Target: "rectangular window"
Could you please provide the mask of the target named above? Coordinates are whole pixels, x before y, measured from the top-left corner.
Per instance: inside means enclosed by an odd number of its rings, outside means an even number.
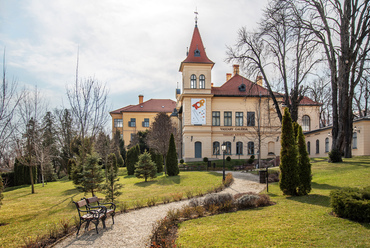
[[[136,118],[131,118],[131,121],[128,122],[129,127],[136,127]]]
[[[243,126],[243,112],[236,112],[235,115],[235,119],[236,117],[235,121],[235,125],[238,126]]]
[[[220,112],[218,111],[213,111],[212,114],[212,125],[215,126],[220,126]]]
[[[255,126],[255,112],[247,112],[247,126]]]
[[[226,111],[228,112],[224,112],[224,126],[232,126],[232,112]]]
[[[123,119],[114,119],[114,127],[123,127]]]
[[[145,127],[149,127],[149,118],[145,118],[143,122],[142,121],[142,126]]]

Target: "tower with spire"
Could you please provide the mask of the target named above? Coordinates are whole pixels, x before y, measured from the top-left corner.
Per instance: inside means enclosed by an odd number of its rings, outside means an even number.
[[[201,37],[199,30],[196,16],[195,21],[195,25],[190,45],[185,59],[181,63],[179,70],[182,74],[182,94],[178,97],[178,102],[181,106],[180,111],[181,118],[182,142],[182,156],[185,158],[193,158],[197,160],[210,155],[210,146],[204,144],[211,144],[212,109],[211,78],[211,73],[214,63],[207,56]]]

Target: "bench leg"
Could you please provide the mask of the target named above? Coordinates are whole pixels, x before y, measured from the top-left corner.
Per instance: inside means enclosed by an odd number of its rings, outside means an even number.
[[[98,234],[98,228],[99,220],[97,220],[95,224],[96,233]]]
[[[111,216],[112,216],[112,219],[114,225],[114,219],[115,213],[113,212]]]

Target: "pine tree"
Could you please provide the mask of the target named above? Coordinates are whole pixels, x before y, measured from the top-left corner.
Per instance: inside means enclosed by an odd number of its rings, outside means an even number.
[[[281,189],[285,195],[297,195],[297,188],[299,183],[298,168],[298,153],[297,148],[296,141],[294,137],[294,133],[292,121],[288,108],[285,108],[285,112],[283,118],[282,126],[281,143],[281,151],[280,155],[281,159],[280,164],[280,180],[279,185]]]
[[[298,149],[299,153],[298,158],[299,180],[298,193],[300,195],[307,195],[311,190],[311,182],[312,178],[311,173],[311,166],[310,161],[307,150],[305,140],[301,126],[299,126],[298,133]]]
[[[175,176],[179,174],[179,171],[177,158],[176,147],[173,134],[172,133],[170,138],[169,145],[169,146],[167,154],[166,161],[167,174],[170,176]]]
[[[154,162],[151,159],[151,158],[150,154],[146,151],[144,153],[139,156],[139,160],[135,165],[135,176],[138,178],[144,178],[146,183],[148,178],[154,178],[156,177],[157,169]]]
[[[163,171],[163,158],[162,154],[157,153],[156,156],[157,172],[158,173],[164,172]]]
[[[119,191],[123,186],[117,182],[119,181],[118,174],[118,167],[116,159],[116,155],[112,152],[108,157],[106,168],[107,174],[106,182],[104,186],[103,187],[106,197],[107,200],[111,202],[115,202],[118,196],[119,196],[123,193]]]
[[[4,197],[2,193],[4,189],[3,182],[3,180],[1,174],[0,175],[0,207],[2,204],[2,200]]]
[[[86,194],[86,193],[91,192],[93,197],[94,196],[96,191],[100,191],[101,187],[100,183],[102,183],[104,179],[104,175],[101,168],[101,165],[99,165],[99,159],[98,154],[95,153],[91,154],[87,154],[81,175],[81,184],[77,187]]]

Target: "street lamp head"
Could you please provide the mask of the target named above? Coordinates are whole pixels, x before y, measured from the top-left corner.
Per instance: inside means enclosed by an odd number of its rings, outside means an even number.
[[[226,145],[224,142],[221,146],[221,149],[224,153],[226,150]]]

